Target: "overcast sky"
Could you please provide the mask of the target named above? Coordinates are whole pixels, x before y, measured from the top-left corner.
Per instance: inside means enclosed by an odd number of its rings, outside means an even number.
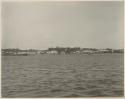
[[[66,46],[73,47],[79,47],[104,48],[123,48],[123,38],[124,34],[123,29],[123,19],[124,15],[123,10],[123,2],[117,2],[113,1],[109,2],[104,1],[102,2],[87,2],[83,1],[79,2],[75,2],[71,1],[73,2],[4,2],[2,5],[2,48],[13,48],[30,49],[28,48],[37,49],[45,49],[49,47],[54,47],[59,46],[68,47]]]

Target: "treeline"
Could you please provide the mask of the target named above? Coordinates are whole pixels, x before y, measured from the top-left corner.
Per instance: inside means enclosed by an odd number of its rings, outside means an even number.
[[[102,53],[124,53],[124,49],[112,49],[108,48],[104,49],[88,48],[73,47],[51,47],[45,50],[41,50],[31,49],[20,49],[16,48],[15,50],[15,48],[7,49],[2,49],[2,55],[21,55],[25,54],[29,55],[33,54],[32,55],[36,54],[34,55],[39,54],[75,54],[73,53],[87,54]]]

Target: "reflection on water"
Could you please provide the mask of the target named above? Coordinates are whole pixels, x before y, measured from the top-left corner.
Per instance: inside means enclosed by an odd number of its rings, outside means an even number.
[[[2,59],[2,96],[5,97],[90,97],[117,96],[123,96],[123,55],[121,54],[107,54],[103,55],[52,55],[30,56],[3,56]]]

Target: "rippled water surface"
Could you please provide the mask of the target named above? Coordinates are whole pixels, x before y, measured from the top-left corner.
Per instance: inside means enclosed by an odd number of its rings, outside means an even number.
[[[123,80],[124,76],[123,71],[124,73],[123,60],[123,54],[100,54],[96,55],[47,55],[25,56],[3,56],[2,59],[2,97],[33,97],[66,97],[101,97],[105,96],[108,97],[123,96]]]

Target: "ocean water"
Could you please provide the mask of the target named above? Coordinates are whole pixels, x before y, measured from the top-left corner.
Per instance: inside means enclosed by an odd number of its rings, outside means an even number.
[[[47,55],[25,56],[2,56],[2,97],[14,98],[31,98],[50,97],[57,97],[55,98],[62,97],[118,97],[123,96],[124,80],[124,65],[123,54],[97,54],[93,55]]]

